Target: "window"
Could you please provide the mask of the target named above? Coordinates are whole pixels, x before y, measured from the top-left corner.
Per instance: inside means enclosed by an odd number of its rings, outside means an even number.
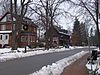
[[[5,40],[9,39],[8,38],[7,34],[5,37]]]
[[[0,35],[0,40],[2,40],[2,35]]]
[[[35,36],[32,36],[32,42],[35,42]]]
[[[1,25],[1,30],[6,30],[6,25]]]
[[[7,21],[11,21],[11,14],[8,14],[7,17]]]
[[[36,28],[34,28],[34,32],[36,32]]]
[[[28,40],[27,36],[21,36],[21,42],[27,42]]]
[[[30,39],[31,42],[33,42],[33,36],[31,36]]]
[[[30,38],[30,39],[32,43],[32,35]]]

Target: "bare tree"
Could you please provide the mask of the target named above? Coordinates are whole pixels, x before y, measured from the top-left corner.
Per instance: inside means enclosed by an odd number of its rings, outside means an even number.
[[[28,6],[31,1],[32,0],[28,0],[27,2],[24,0],[20,0],[20,4],[19,5],[18,0],[10,0],[10,5],[11,5],[10,9],[12,21],[13,26],[12,24],[13,28],[12,26],[13,30],[13,35],[12,33],[13,37],[13,42],[12,49],[15,50],[17,49],[17,45],[19,45],[16,43],[21,41],[20,37],[17,37],[17,35],[21,33],[21,28],[23,20],[23,18],[24,18],[26,13],[27,13]],[[13,17],[15,17],[16,20],[14,25],[13,23]]]
[[[100,43],[99,30],[98,22],[99,12],[99,0],[76,0],[78,1],[76,1],[70,0],[66,2],[69,2],[72,8],[76,8],[74,9],[76,13],[75,15],[77,15],[77,16],[82,18],[82,20],[86,20],[87,18],[91,19],[91,22],[96,25],[98,36],[98,44],[100,49]]]
[[[52,45],[52,28],[57,17],[58,16],[62,14],[63,13],[60,8],[60,6],[59,8],[60,4],[61,4],[65,1],[63,0],[39,0],[37,3],[37,1],[33,3],[34,6],[29,7],[32,9],[33,13],[37,13],[37,15],[39,15],[41,19],[41,20],[43,23],[45,27],[46,31],[45,37],[46,39],[45,38],[46,46],[46,47],[44,48],[49,49],[49,40],[51,45]]]

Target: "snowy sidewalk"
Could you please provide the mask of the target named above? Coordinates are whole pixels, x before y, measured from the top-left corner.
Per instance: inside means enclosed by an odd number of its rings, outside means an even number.
[[[52,63],[52,65],[43,66],[40,70],[35,72],[31,74],[28,75],[59,75],[63,72],[64,68],[69,66],[71,64],[76,61],[83,56],[89,52],[85,51],[87,52],[84,51],[82,51],[66,58],[60,60],[54,63]],[[69,75],[69,74],[68,73],[68,75]]]
[[[88,54],[85,55],[70,65],[64,69],[63,73],[60,75],[88,75],[88,72],[85,66],[87,61]]]

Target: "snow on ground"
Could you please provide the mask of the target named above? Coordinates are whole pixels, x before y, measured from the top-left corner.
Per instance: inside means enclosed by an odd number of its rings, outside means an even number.
[[[2,49],[1,47],[0,52],[0,54],[7,53],[5,52],[10,52],[11,50],[11,48],[6,48]]]
[[[85,46],[86,47],[75,47],[77,46],[71,47],[71,46],[68,48],[61,47],[59,48],[55,48],[57,49],[53,48],[48,50],[46,50],[43,48],[39,48],[31,49],[27,48],[27,52],[25,53],[24,54],[25,48],[18,48],[18,50],[13,50],[12,52],[11,48],[8,48],[0,49],[0,62],[3,62],[9,60],[13,60],[11,59],[26,57],[40,54],[49,53],[58,52],[62,51],[71,50],[78,48],[89,48]],[[64,71],[62,70],[67,66],[71,64],[71,63],[75,61],[81,57],[85,54],[88,53],[83,51],[81,52],[76,54],[72,56],[70,56],[67,58],[65,58],[54,63],[51,64],[53,65],[49,65],[42,67],[42,69],[38,71],[33,73],[34,74],[29,74],[32,75],[60,75],[60,73]]]
[[[54,47],[53,49],[49,49],[49,50],[44,50],[44,48],[35,48],[35,49],[29,49],[29,48],[27,48],[27,53],[24,53],[24,51],[25,49],[24,48],[18,48],[19,51],[21,52],[17,52],[17,50],[13,50],[12,52],[11,48],[4,48],[4,49],[0,49],[0,62],[4,62],[4,61],[11,60],[11,59],[15,59],[16,58],[28,57],[29,56],[37,55],[37,54],[44,54],[44,53],[53,53],[53,52],[60,52],[60,51],[65,51],[65,50],[73,50],[74,49],[77,48],[77,47],[64,48],[65,47],[57,48],[56,50]],[[83,47],[80,47],[80,48],[83,48]],[[79,47],[78,47],[79,48]]]
[[[76,54],[63,59],[58,61],[54,63],[51,64],[53,65],[49,65],[42,67],[42,69],[33,73],[34,74],[29,74],[32,75],[60,75],[63,71],[63,69],[69,65],[73,62],[74,62],[78,59],[80,58],[88,52],[81,51],[83,52],[80,52]]]
[[[100,74],[100,57],[97,57],[99,58],[95,61],[88,61],[86,65],[87,68],[90,72],[95,71],[96,71],[96,73]]]
[[[100,53],[98,58],[97,56],[97,60],[92,60],[92,58],[87,62],[86,66],[90,73],[94,71],[96,71],[96,73],[100,74]],[[100,51],[99,48],[97,48],[93,50]],[[92,52],[91,51],[91,53],[92,53]]]

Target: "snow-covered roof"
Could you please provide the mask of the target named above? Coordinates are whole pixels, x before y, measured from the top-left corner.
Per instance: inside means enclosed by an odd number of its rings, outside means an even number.
[[[0,35],[2,33],[12,33],[12,31],[0,31]]]
[[[67,30],[59,28],[60,27],[55,26],[54,27],[58,32],[59,33],[61,34],[70,36],[71,33]]]
[[[60,32],[59,31],[60,34],[67,35],[66,33]]]
[[[66,33],[58,31],[60,32],[58,33],[65,35],[69,35],[70,37],[70,33]]]

